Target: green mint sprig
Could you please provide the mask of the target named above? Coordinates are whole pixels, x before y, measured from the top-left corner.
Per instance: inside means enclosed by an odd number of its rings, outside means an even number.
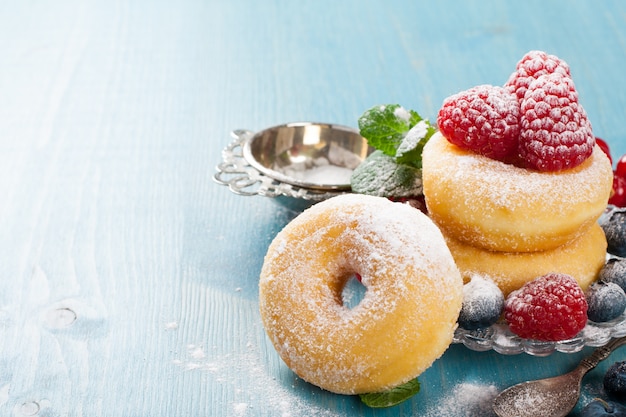
[[[397,104],[390,104],[372,107],[363,113],[358,122],[360,133],[375,150],[354,171],[351,177],[351,187],[353,192],[363,194],[385,197],[413,197],[422,193],[421,169],[422,165],[422,151],[427,142],[437,129],[415,111],[406,109]]]
[[[351,187],[353,192],[363,194],[385,197],[409,197],[418,195],[422,193],[421,170],[412,165],[404,164],[399,164],[395,158],[388,155],[379,150],[374,150],[361,164],[356,167],[351,176]]]
[[[420,388],[420,382],[416,379],[413,380],[387,391],[379,393],[360,394],[359,397],[364,404],[372,408],[384,408],[394,406],[406,400],[419,392]]]
[[[397,163],[411,165],[417,168],[421,168],[421,152],[425,144],[436,131],[436,127],[431,125],[427,120],[423,119],[415,110],[407,110],[397,104],[375,106],[365,111],[358,121],[361,136],[365,137],[370,146],[396,159]]]

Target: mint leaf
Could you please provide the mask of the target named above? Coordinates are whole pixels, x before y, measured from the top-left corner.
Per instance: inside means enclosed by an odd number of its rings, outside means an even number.
[[[356,193],[385,197],[391,196],[398,197],[410,197],[422,194],[422,182],[421,178],[422,174],[421,170],[411,165],[398,164],[394,158],[385,154],[381,150],[376,150],[365,159],[353,172],[350,180],[352,191]]]
[[[367,139],[369,145],[392,157],[397,158],[399,163],[408,164],[421,168],[421,152],[425,144],[436,130],[428,121],[423,119],[418,113],[412,110],[407,110],[397,104],[374,106],[365,111],[358,121],[361,136]]]
[[[421,155],[424,147],[432,135],[436,132],[436,128],[430,124],[427,120],[421,120],[407,132],[397,150],[395,156],[398,163],[411,165],[421,169],[422,163]]]
[[[361,401],[368,406],[374,408],[382,408],[394,406],[406,400],[419,392],[420,388],[419,382],[416,378],[411,381],[385,392],[377,393],[360,394]]]
[[[437,129],[415,111],[406,109],[397,104],[390,104],[372,107],[364,112],[358,121],[361,136],[365,138],[370,146],[376,149],[353,173],[351,179],[351,187],[353,192],[384,197],[411,197],[423,194],[421,178],[422,156],[423,148]]]
[[[366,138],[369,144],[373,147],[382,151],[389,156],[395,156],[397,150],[405,135],[418,120],[414,121],[411,120],[414,116],[411,112],[396,104],[386,105],[376,106],[369,109],[359,118],[358,123],[361,135]]]

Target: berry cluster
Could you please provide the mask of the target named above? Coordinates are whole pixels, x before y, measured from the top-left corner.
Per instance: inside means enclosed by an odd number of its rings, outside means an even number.
[[[588,307],[585,294],[572,277],[562,274],[547,274],[528,283],[518,290],[513,292],[505,299],[496,285],[484,278],[474,277],[464,287],[464,299],[458,322],[460,327],[470,331],[487,327],[496,322],[503,314],[512,332],[523,338],[546,341],[555,341],[573,338],[585,327],[588,318],[587,313]]]
[[[626,402],[626,361],[618,361],[609,367],[604,376],[603,381],[604,394],[615,401],[611,401],[597,398],[588,403],[582,410],[581,417],[599,417],[603,416],[626,417],[626,407],[620,403]],[[590,296],[593,291],[594,286],[600,285],[603,288],[612,286],[618,290],[610,291],[611,294],[620,293],[618,299],[614,299],[610,296],[605,296],[605,314],[620,314],[619,311],[623,312],[626,305],[626,297],[623,290],[626,286],[626,259],[620,258],[611,258],[607,263],[600,273],[599,279],[598,283],[594,284],[587,294],[590,311],[593,303],[599,300],[594,301]],[[588,318],[592,319],[591,311]]]
[[[581,417],[606,417],[610,416],[617,417],[626,417],[626,406],[622,405],[626,399],[626,361],[619,361],[612,364],[605,373],[602,383],[606,396],[612,400],[607,400],[600,398],[596,398],[589,402],[581,411]]]
[[[544,341],[560,341],[573,338],[584,328],[588,320],[600,323],[614,320],[622,316],[626,310],[626,258],[610,258],[600,272],[598,281],[593,283],[585,293],[571,275],[551,273],[529,282],[504,298],[498,287],[486,278],[475,276],[464,287],[463,305],[458,320],[459,327],[471,331],[486,328],[504,317],[511,331],[522,338]]]
[[[541,171],[556,171],[572,168],[580,164],[591,155],[596,141],[585,111],[578,101],[578,95],[570,74],[569,66],[559,58],[541,51],[531,51],[522,58],[504,86],[481,85],[449,97],[445,100],[438,114],[437,124],[443,135],[452,143],[460,147],[503,162]]]

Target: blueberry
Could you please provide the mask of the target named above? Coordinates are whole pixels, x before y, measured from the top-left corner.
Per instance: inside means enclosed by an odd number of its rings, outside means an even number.
[[[605,401],[601,399],[595,399],[584,407],[581,413],[581,417],[606,417],[610,416],[615,417],[626,417],[626,408],[620,404],[610,401]]]
[[[608,246],[607,251],[612,254],[621,257],[626,257],[626,209],[614,208],[600,219],[600,224],[603,229],[606,236]]]
[[[611,397],[620,400],[626,399],[626,361],[619,362],[616,362],[612,365],[609,368],[605,374],[603,381],[604,388],[607,394]]]
[[[618,258],[610,258],[606,263],[601,270],[599,274],[598,279],[606,282],[611,282],[615,283],[621,287],[626,292],[626,259]]]
[[[614,319],[620,316],[626,308],[626,294],[622,288],[615,283],[611,282],[598,281],[591,285],[586,294],[588,309],[587,313],[589,320],[596,322],[606,322]]]
[[[463,288],[463,301],[461,311],[458,320],[459,326],[467,330],[474,330],[488,327],[497,321],[502,313],[504,306],[504,298],[503,294],[497,285],[489,280],[479,276],[474,276]]]

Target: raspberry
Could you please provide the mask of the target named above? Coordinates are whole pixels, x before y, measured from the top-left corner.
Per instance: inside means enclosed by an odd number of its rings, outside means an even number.
[[[521,288],[511,293],[505,302],[505,318],[508,322],[510,330],[522,338],[544,341],[556,341],[569,339],[574,337],[585,327],[587,320],[587,304],[584,293],[575,280],[570,275],[551,273],[536,279],[526,284]]]
[[[520,60],[516,66],[516,70],[511,75],[505,84],[505,88],[509,91],[514,93],[520,102],[524,97],[527,89],[531,83],[542,75],[554,73],[559,73],[568,77],[571,76],[568,64],[554,55],[550,55],[542,51],[530,51]]]
[[[437,120],[438,126],[443,135],[452,143],[462,148],[470,150],[493,159],[507,162],[517,155],[519,131],[519,105],[514,95],[503,88],[489,85],[481,85],[456,94],[447,98],[439,111]]]
[[[623,176],[614,175],[611,195],[607,203],[621,208],[626,207],[626,178],[622,177]]]
[[[626,155],[622,155],[618,160],[616,163],[616,166],[614,174],[619,177],[626,178]]]
[[[541,171],[556,171],[572,168],[579,165],[591,155],[596,141],[592,131],[591,125],[583,108],[578,101],[578,94],[571,78],[556,73],[541,76],[531,83],[521,103],[519,152],[527,167]]]

